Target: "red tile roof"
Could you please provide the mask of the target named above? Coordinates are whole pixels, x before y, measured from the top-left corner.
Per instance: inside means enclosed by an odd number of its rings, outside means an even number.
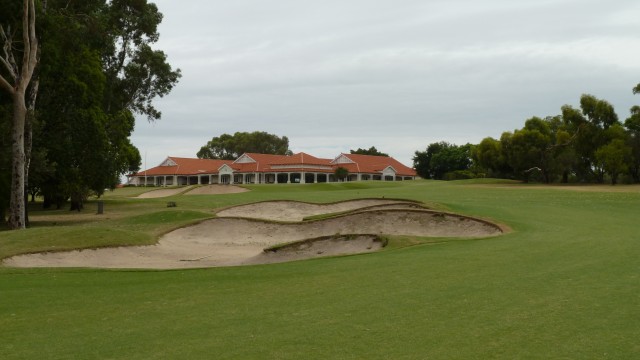
[[[333,161],[336,167],[344,167],[351,173],[364,173],[375,174],[380,173],[385,169],[390,166],[396,171],[396,175],[403,176],[417,176],[415,170],[404,165],[391,157],[354,154],[345,154],[343,153]],[[352,163],[337,163],[336,160],[343,156],[354,162]]]
[[[251,153],[246,153],[235,161],[231,167],[235,170],[241,172],[279,172],[311,170],[319,172],[333,172],[330,164],[331,160],[318,158],[302,152],[290,156],[284,155],[278,155]],[[247,157],[256,162],[243,162]]]
[[[219,168],[225,164],[230,165],[234,162],[230,160],[201,159],[193,158],[168,157],[161,165],[135,174],[132,176],[158,176],[165,175],[169,176],[178,175],[192,175],[217,173]],[[167,165],[167,163],[175,163],[175,165]]]
[[[351,173],[380,174],[388,167],[392,167],[398,176],[417,176],[415,170],[404,165],[391,157],[351,154],[341,154],[333,160],[315,157],[302,152],[290,156],[250,153],[244,154],[234,161],[228,160],[199,159],[193,158],[168,157],[161,165],[137,173],[130,176],[171,176],[175,175],[192,176],[203,174],[217,174],[222,166],[226,164],[236,172],[242,173],[255,172],[304,172],[333,173],[337,167],[344,167]]]

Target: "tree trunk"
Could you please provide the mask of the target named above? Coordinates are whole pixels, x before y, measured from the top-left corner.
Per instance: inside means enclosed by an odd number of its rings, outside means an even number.
[[[81,194],[77,193],[73,193],[71,196],[70,205],[70,211],[74,211],[74,210],[79,212],[83,210],[84,207],[83,202],[83,197]]]
[[[39,76],[38,72],[34,72],[32,79],[32,85],[30,89],[29,96],[26,101],[27,109],[25,117],[24,133],[25,166],[24,171],[25,193],[28,193],[29,189],[29,173],[31,160],[33,141],[33,125],[35,118],[35,108],[37,96],[39,89]],[[25,202],[24,206],[25,212],[25,226],[29,228],[28,198],[25,198]],[[39,45],[38,43],[38,62],[39,60]]]
[[[12,229],[24,229],[26,225],[25,213],[26,209],[25,184],[25,167],[26,163],[25,150],[25,124],[27,112],[25,100],[26,92],[38,62],[38,54],[39,44],[36,35],[35,19],[36,21],[34,0],[23,0],[22,33],[22,59],[21,66],[18,65],[13,54],[13,34],[0,28],[0,33],[3,43],[4,52],[0,62],[9,73],[8,80],[0,74],[0,87],[11,95],[13,103],[12,140],[12,172],[10,202],[8,225]]]
[[[27,109],[26,108],[24,98],[24,93],[15,92],[14,98],[12,136],[12,173],[10,203],[10,208],[8,224],[11,229],[24,229],[26,225],[25,218],[25,168],[24,129]]]

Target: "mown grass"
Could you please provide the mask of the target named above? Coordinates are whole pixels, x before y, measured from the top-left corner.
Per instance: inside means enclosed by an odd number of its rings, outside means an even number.
[[[246,267],[164,271],[119,271],[76,269],[0,269],[0,354],[7,359],[42,358],[102,358],[135,359],[181,358],[254,359],[399,359],[446,358],[631,359],[639,356],[640,314],[640,244],[637,222],[640,205],[640,187],[590,187],[588,192],[569,188],[495,183],[486,181],[426,182],[253,186],[249,193],[210,196],[180,196],[162,199],[134,200],[115,193],[105,197],[105,215],[80,214],[89,218],[74,224],[77,214],[60,214],[55,226],[46,222],[22,232],[0,232],[0,256],[63,245],[72,241],[84,245],[151,241],[165,230],[212,216],[212,208],[255,201],[277,199],[323,202],[370,197],[406,198],[435,204],[441,208],[508,224],[514,232],[495,238],[420,244],[417,239],[398,237],[395,248],[379,253]],[[176,201],[178,208],[166,209],[166,201]],[[34,221],[50,215],[31,213]]]

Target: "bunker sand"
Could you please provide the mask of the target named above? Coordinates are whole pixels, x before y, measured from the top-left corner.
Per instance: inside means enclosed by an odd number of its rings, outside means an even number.
[[[231,266],[288,261],[319,256],[360,253],[374,251],[383,247],[378,235],[401,235],[435,237],[483,237],[499,235],[503,232],[498,226],[485,221],[467,217],[421,209],[416,203],[391,200],[356,200],[342,203],[323,205],[284,201],[257,203],[221,210],[217,218],[206,220],[191,226],[175,230],[161,237],[157,245],[149,246],[125,247],[53,253],[44,253],[15,256],[4,261],[4,265],[18,267],[78,267],[162,269]],[[351,211],[336,216],[314,221],[299,221],[310,214],[342,212]],[[304,242],[309,246],[289,246],[278,252],[267,252],[263,250],[277,244]],[[299,222],[286,223],[273,221],[283,218]]]

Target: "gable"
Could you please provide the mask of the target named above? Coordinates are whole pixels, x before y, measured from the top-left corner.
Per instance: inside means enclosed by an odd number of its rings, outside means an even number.
[[[177,163],[169,157],[163,161],[159,166],[177,166]]]
[[[234,170],[229,165],[225,164],[218,168],[218,171],[220,175],[225,174],[232,174]]]
[[[396,169],[392,166],[388,166],[382,170],[383,177],[384,176],[395,176],[396,172],[397,173]]]
[[[354,161],[349,158],[344,154],[341,154],[330,163],[333,164],[351,164],[355,163]]]
[[[234,163],[242,164],[243,163],[255,163],[256,161],[248,155],[246,154],[244,154],[234,161]]]

